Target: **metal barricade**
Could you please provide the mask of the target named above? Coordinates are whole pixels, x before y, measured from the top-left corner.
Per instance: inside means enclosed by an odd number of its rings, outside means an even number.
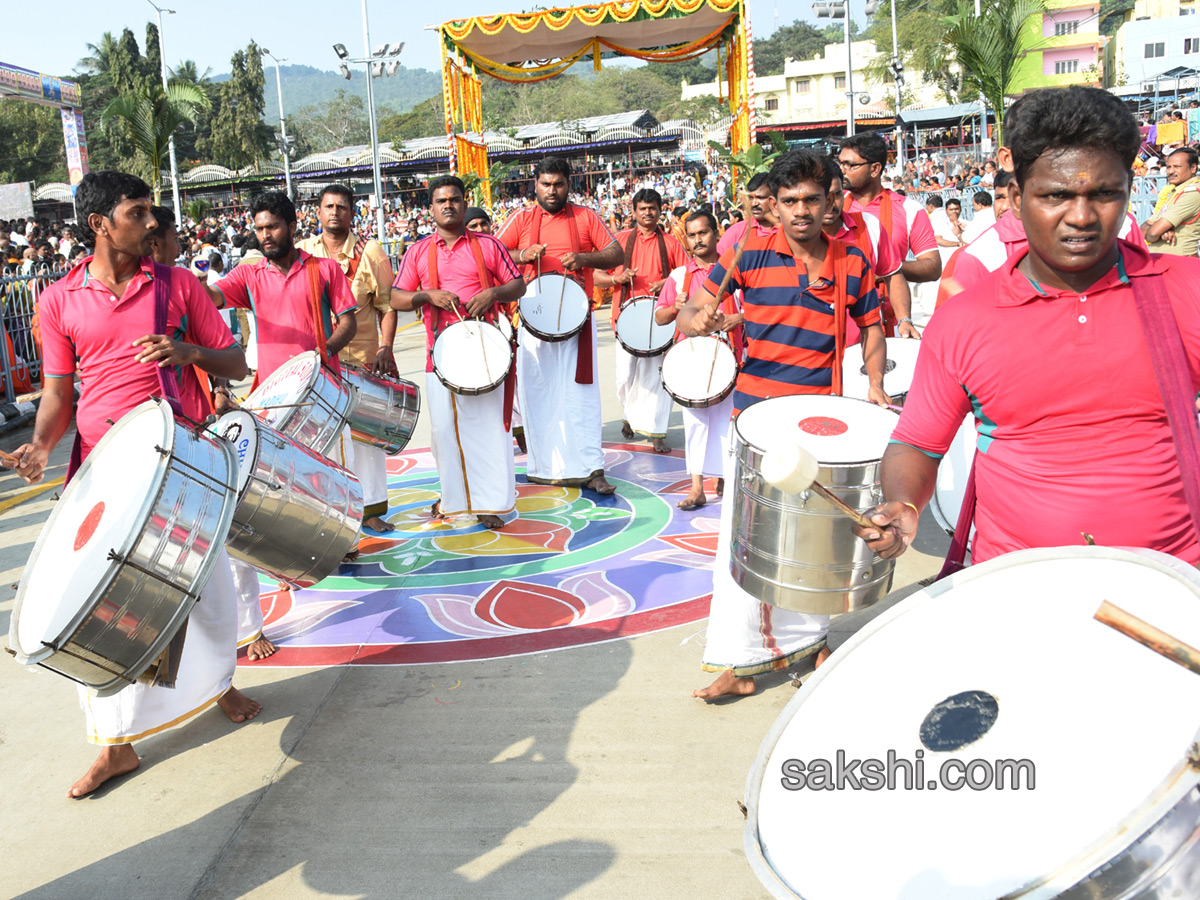
[[[33,321],[40,292],[50,284],[67,274],[69,269],[54,269],[43,266],[37,266],[25,273],[18,267],[0,269],[0,308],[3,312],[3,329],[7,337],[0,349],[0,386],[8,402],[13,402],[20,392],[17,388],[18,372],[14,372],[14,365],[27,369],[31,383],[39,383],[42,373],[41,349],[33,336]],[[10,340],[15,358],[10,358],[7,345]]]

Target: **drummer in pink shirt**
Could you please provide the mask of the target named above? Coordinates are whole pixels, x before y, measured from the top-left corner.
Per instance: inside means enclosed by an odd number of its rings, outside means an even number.
[[[1129,201],[1132,162],[1142,143],[1136,122],[1117,97],[1098,89],[1073,86],[1025,95],[1017,124],[1008,126],[1015,178],[1011,191],[1013,213],[1024,226],[1029,244],[966,293],[952,298],[936,313],[927,329],[912,388],[882,465],[883,503],[869,514],[876,527],[854,530],[885,558],[901,555],[915,537],[920,511],[931,499],[939,464],[963,418],[973,413],[977,429],[974,562],[1020,549],[1082,544],[1084,531],[1101,545],[1151,548],[1200,564],[1200,540],[1190,514],[1175,444],[1135,301],[1135,289],[1158,279],[1170,302],[1190,371],[1189,399],[1200,386],[1200,310],[1194,302],[1200,260],[1152,255],[1118,237]]]
[[[757,173],[747,182],[746,189],[750,199],[750,208],[751,218],[750,222],[742,221],[730,226],[717,243],[717,252],[720,257],[739,242],[747,227],[753,227],[753,236],[765,237],[773,234],[778,225],[778,218],[775,213],[774,200],[767,182],[767,173]]]
[[[256,235],[265,258],[258,263],[238,266],[209,289],[218,303],[237,308],[253,310],[256,316],[259,366],[255,383],[265,379],[291,358],[301,353],[320,349],[318,328],[324,336],[328,365],[339,373],[338,354],[356,334],[355,303],[348,279],[334,259],[318,259],[320,295],[320,322],[313,321],[309,278],[306,272],[307,261],[314,257],[295,247],[296,215],[294,204],[283,192],[273,191],[256,196],[250,208]]]

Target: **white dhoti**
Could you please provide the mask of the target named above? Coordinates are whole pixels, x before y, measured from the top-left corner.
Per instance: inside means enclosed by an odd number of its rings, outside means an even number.
[[[774,670],[781,670],[818,651],[823,646],[830,616],[811,615],[784,610],[758,601],[736,584],[730,573],[731,545],[735,491],[729,488],[722,503],[717,555],[713,565],[713,591],[702,668],[710,673],[731,670],[735,676],[752,676]],[[735,485],[736,461],[730,452],[725,458],[724,475],[727,485]]]
[[[502,387],[480,395],[459,395],[446,388],[434,373],[427,373],[425,400],[431,419],[432,450],[440,481],[440,511],[447,516],[463,514],[496,516],[507,522],[517,518],[514,459],[511,434],[504,426],[504,392]]]
[[[648,438],[665,438],[674,401],[662,386],[659,370],[663,357],[636,357],[618,343],[615,348],[617,397],[623,411],[625,421],[634,432]]]
[[[733,399],[732,394],[719,404],[705,408],[686,408],[682,409],[685,439],[686,472],[690,475],[700,475],[708,477],[724,477],[723,467],[728,445],[728,437],[733,409]]]
[[[260,599],[259,571],[243,561],[231,558],[232,577],[237,597],[237,648],[244,647],[262,637],[264,623]]]
[[[576,379],[578,336],[557,342],[545,342],[521,328],[517,355],[518,373],[517,384],[527,444],[527,477],[532,481],[546,483],[581,484],[603,470],[604,462],[601,440],[601,404],[598,378],[596,326],[593,317],[585,327],[590,335],[593,362],[590,384],[577,384]]]
[[[175,688],[168,688],[136,683],[109,697],[99,699],[93,691],[80,687],[79,693],[86,715],[87,738],[91,743],[103,745],[130,743],[183,723],[213,705],[230,687],[236,663],[237,604],[229,557],[221,548],[210,578],[190,614]]]
[[[382,517],[387,514],[389,503],[386,464],[387,456],[382,448],[360,442],[355,442],[352,448],[353,454],[351,469],[359,481],[363,491],[364,519],[376,516]]]

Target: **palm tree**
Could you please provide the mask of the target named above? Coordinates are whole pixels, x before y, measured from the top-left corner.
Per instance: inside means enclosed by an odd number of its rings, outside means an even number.
[[[985,0],[981,8],[981,16],[975,16],[973,0],[958,0],[954,15],[942,17],[947,30],[943,40],[954,52],[965,73],[964,96],[979,91],[993,109],[996,121],[995,142],[1001,144],[1006,96],[1012,92],[1019,63],[1041,38],[1041,29],[1022,29],[1030,16],[1039,16],[1046,10],[1045,0]]]
[[[189,59],[182,61],[177,68],[169,69],[171,81],[175,81],[203,86],[210,84],[212,71],[211,67],[207,67],[203,73],[199,72],[197,63],[193,60]]]
[[[111,32],[104,32],[98,44],[87,43],[86,46],[91,55],[81,59],[76,63],[76,67],[93,76],[107,75],[112,66],[112,61],[118,50],[118,41]]]
[[[746,150],[733,155],[724,145],[710,140],[707,145],[716,152],[721,160],[731,166],[736,176],[736,183],[731,183],[727,189],[729,199],[733,200],[737,188],[743,187],[754,175],[769,171],[774,164],[786,151],[786,142],[779,132],[767,132],[766,136],[773,148],[768,154],[760,143],[753,143]]]
[[[200,114],[210,108],[210,102],[204,91],[196,85],[175,82],[165,90],[156,83],[148,85],[140,92],[123,94],[114,99],[102,112],[100,122],[105,131],[124,126],[143,163],[147,166],[156,205],[161,201],[163,160],[166,156],[170,137],[185,122],[196,123]]]

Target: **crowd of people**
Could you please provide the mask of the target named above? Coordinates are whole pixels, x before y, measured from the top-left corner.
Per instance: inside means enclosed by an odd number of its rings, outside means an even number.
[[[884,499],[854,533],[885,559],[905,552],[933,492],[939,460],[968,416],[977,421],[973,559],[978,562],[1021,548],[1075,544],[1084,529],[1101,545],[1151,547],[1200,564],[1200,490],[1181,475],[1179,439],[1199,459],[1193,404],[1200,381],[1200,317],[1192,298],[1200,271],[1200,187],[1195,149],[1179,147],[1165,157],[1169,183],[1150,218],[1139,224],[1128,214],[1132,166],[1144,143],[1136,122],[1115,97],[1097,89],[1075,87],[1030,93],[1011,106],[1005,146],[982,167],[971,228],[935,195],[926,206],[887,185],[888,144],[874,132],[845,139],[836,156],[792,150],[746,184],[746,220],[723,204],[725,172],[699,177],[660,172],[622,180],[610,210],[605,192],[578,193],[568,161],[546,156],[533,170],[533,197],[503,215],[468,206],[464,182],[446,175],[430,181],[427,207],[404,222],[409,235],[395,271],[381,244],[360,231],[371,219],[349,188],[329,185],[311,207],[298,207],[281,191],[260,194],[247,212],[177,226],[139,179],[111,171],[87,175],[78,193],[79,237],[95,250],[41,296],[46,385],[32,439],[15,453],[21,476],[34,483],[73,420],[79,437],[74,467],[124,413],[175,377],[184,413],[198,420],[233,404],[229,383],[247,376],[247,358],[219,309],[254,309],[257,379],[267,379],[297,353],[318,352],[334,370],[354,364],[394,377],[395,311],[420,311],[427,332],[425,398],[441,492],[430,517],[474,517],[483,528],[502,530],[516,517],[513,439],[518,438],[527,480],[612,496],[601,441],[600,379],[615,379],[626,435],[664,451],[672,397],[646,358],[619,347],[614,372],[599,368],[597,290],[611,290],[613,328],[633,297],[650,297],[658,323],[676,325],[676,340],[723,337],[738,363],[729,395],[685,419],[685,463],[693,488],[678,504],[690,510],[705,504],[704,477],[734,478],[729,423],[740,411],[781,396],[840,394],[842,357],[852,344],[860,346],[872,404],[892,406],[884,387],[888,338],[923,342],[912,386],[881,466]],[[139,765],[133,741],[218,702],[234,722],[252,718],[260,707],[231,687],[237,642],[254,639],[261,657],[274,651],[257,621],[238,629],[258,604],[256,576],[222,561],[206,591],[221,615],[196,623],[197,682],[172,698],[155,685],[134,685],[112,698],[88,697],[88,737],[103,748],[94,765],[69,791],[74,798]],[[723,504],[703,669],[717,676],[694,697],[754,694],[756,676],[835,649],[829,618],[760,603],[729,575],[733,504]],[[477,392],[455,390],[438,371],[436,343],[455,326],[504,328],[516,326],[509,376]],[[1175,398],[1159,392],[1157,349],[1138,339],[1150,304],[1180,339],[1188,416],[1176,422]],[[386,532],[388,502],[383,458],[346,439],[337,458],[364,484],[365,528]],[[197,243],[209,271],[169,269],[164,333],[148,330],[160,271]],[[558,300],[560,325],[531,327],[539,297]],[[560,322],[567,283],[583,297],[578,324]],[[932,291],[937,301],[923,334],[914,315],[914,297]],[[1122,403],[1112,404],[1112,371],[1122,373]],[[71,393],[75,372],[85,375],[77,410]],[[1121,516],[1112,515],[1111,496],[1123,497]]]

